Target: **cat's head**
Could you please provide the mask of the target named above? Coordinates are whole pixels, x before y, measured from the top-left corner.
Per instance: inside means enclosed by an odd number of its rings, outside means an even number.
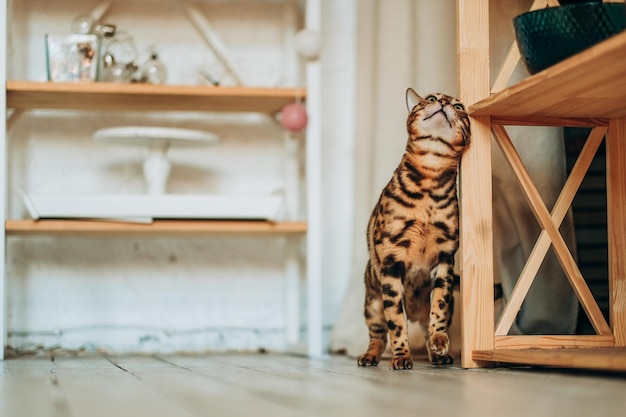
[[[413,89],[409,88],[406,93],[406,101],[409,112],[407,120],[407,130],[409,134],[409,148],[414,149],[428,148],[435,151],[452,156],[459,156],[469,144],[471,136],[469,116],[464,106],[458,99],[444,94],[438,93],[428,95],[424,98],[420,97]]]

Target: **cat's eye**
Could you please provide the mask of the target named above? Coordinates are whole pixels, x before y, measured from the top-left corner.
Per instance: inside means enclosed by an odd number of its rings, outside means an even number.
[[[461,104],[457,104],[459,103],[453,105],[455,106],[453,106],[456,110],[460,110],[461,111],[465,110],[464,106]]]
[[[426,97],[426,101],[433,103],[439,101],[436,99],[438,98],[432,95],[430,95]]]

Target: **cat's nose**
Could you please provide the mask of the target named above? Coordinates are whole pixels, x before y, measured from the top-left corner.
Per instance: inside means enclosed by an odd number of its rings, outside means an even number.
[[[438,101],[440,102],[442,106],[446,106],[446,105],[450,104],[449,100],[445,98],[440,98]]]

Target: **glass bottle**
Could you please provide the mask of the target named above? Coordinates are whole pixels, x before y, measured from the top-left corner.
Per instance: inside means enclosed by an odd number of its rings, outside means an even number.
[[[142,66],[141,73],[141,81],[152,84],[164,84],[166,80],[167,76],[167,71],[165,65],[158,59],[158,55],[156,52],[152,52],[149,60]]]

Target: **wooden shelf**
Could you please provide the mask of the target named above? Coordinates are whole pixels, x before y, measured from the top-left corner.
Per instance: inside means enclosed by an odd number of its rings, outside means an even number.
[[[92,110],[147,111],[198,111],[247,112],[277,113],[287,104],[306,97],[306,89],[302,88],[223,87],[103,83],[62,83],[23,81],[7,81],[7,107],[15,109],[69,109]]]
[[[308,230],[306,222],[237,221],[207,220],[156,220],[150,224],[107,221],[70,220],[34,220],[14,219],[5,221],[6,234],[10,236],[39,235],[70,236],[99,235],[98,236],[131,234],[147,236],[158,235],[201,235],[218,234],[241,235],[268,235],[275,234],[279,235],[302,234]]]
[[[626,78],[626,31],[625,31],[587,50],[534,75],[504,90],[470,106],[469,111],[472,116],[492,116],[494,122],[503,121],[522,121],[524,125],[547,120],[549,124],[560,125],[571,125],[566,121],[571,119],[574,126],[606,124],[606,120],[592,120],[597,119],[626,117],[626,89],[624,83]],[[568,120],[549,120],[553,118]]]
[[[567,349],[522,349],[518,350],[508,349],[477,351],[473,351],[472,356],[474,360],[500,363],[570,368],[622,372],[626,372],[626,348],[581,348],[579,349],[569,348]]]

